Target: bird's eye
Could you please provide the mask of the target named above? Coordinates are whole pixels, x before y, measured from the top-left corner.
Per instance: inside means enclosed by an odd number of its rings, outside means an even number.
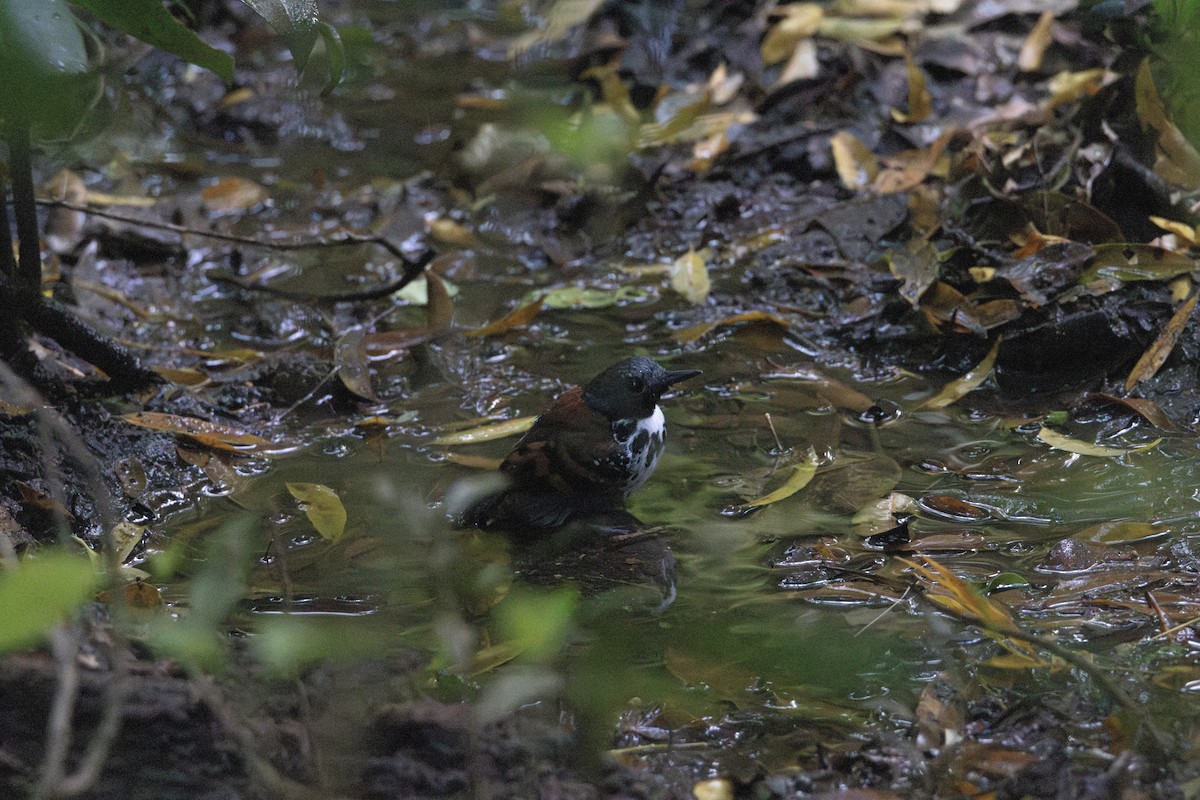
[[[631,377],[629,381],[629,387],[632,392],[639,395],[645,388],[645,381],[639,377]]]

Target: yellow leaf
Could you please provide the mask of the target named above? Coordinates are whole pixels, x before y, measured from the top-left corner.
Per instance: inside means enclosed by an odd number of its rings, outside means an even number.
[[[894,120],[902,124],[920,122],[928,118],[932,112],[932,98],[926,84],[924,73],[911,56],[906,54],[905,59],[907,67],[908,85],[908,112],[901,112],[895,108],[890,111]]]
[[[1017,61],[1018,69],[1023,72],[1033,72],[1041,69],[1045,52],[1052,40],[1051,30],[1054,19],[1054,13],[1047,11],[1042,14],[1022,45]]]
[[[1198,239],[1200,239],[1196,228],[1185,223],[1157,216],[1152,215],[1148,218],[1152,223],[1166,231],[1174,234],[1182,239],[1189,244],[1196,244]]]
[[[707,297],[711,286],[705,261],[706,250],[700,253],[690,250],[674,262],[669,271],[672,289],[694,305],[702,304]]]
[[[1124,385],[1124,389],[1127,393],[1138,383],[1154,376],[1170,354],[1194,310],[1200,293],[1194,293],[1173,315],[1157,338],[1139,359],[1131,371]]]
[[[513,419],[498,423],[491,423],[460,431],[441,435],[432,440],[431,444],[441,446],[448,446],[472,444],[491,441],[523,433],[533,426],[536,417],[524,417]]]
[[[796,3],[779,7],[778,12],[783,16],[768,32],[760,47],[764,65],[769,66],[790,57],[799,42],[814,35],[819,28],[824,15],[823,9],[815,3]]]
[[[427,227],[431,237],[443,243],[465,248],[473,247],[477,243],[474,234],[468,229],[456,221],[443,217],[438,217],[427,221]]]
[[[863,143],[847,131],[839,131],[831,137],[830,144],[837,172],[843,184],[849,189],[857,189],[870,185],[880,171],[878,159]]]
[[[306,515],[312,525],[324,539],[336,544],[343,536],[347,519],[347,513],[340,499],[335,491],[327,486],[314,483],[288,482],[284,485],[292,496],[302,503]]]
[[[940,409],[948,406],[975,389],[985,381],[992,371],[997,355],[1000,342],[999,337],[989,352],[978,365],[959,378],[946,385],[938,393],[921,404],[922,408]]]
[[[776,503],[793,495],[808,485],[816,474],[817,460],[815,452],[810,448],[806,458],[803,462],[795,466],[792,474],[782,486],[769,494],[748,501],[739,507],[744,509],[757,508]]]
[[[1117,457],[1129,454],[1146,452],[1154,448],[1162,441],[1161,437],[1142,445],[1134,447],[1115,447],[1098,445],[1080,440],[1070,438],[1043,426],[1038,432],[1038,439],[1055,449],[1076,454],[1103,457]]]

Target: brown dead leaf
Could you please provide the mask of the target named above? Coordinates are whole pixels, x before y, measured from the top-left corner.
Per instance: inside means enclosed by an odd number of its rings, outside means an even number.
[[[717,328],[748,323],[768,323],[783,329],[790,328],[790,324],[778,316],[762,311],[752,311],[730,316],[722,319],[686,327],[675,332],[674,338],[681,343],[688,343],[699,339],[709,332]]]
[[[1124,385],[1124,391],[1129,392],[1138,383],[1153,377],[1165,362],[1194,311],[1200,292],[1193,294],[1173,315],[1157,338],[1139,359],[1131,371]]]
[[[1156,427],[1164,431],[1174,433],[1182,432],[1182,430],[1157,404],[1150,400],[1141,398],[1120,397],[1106,393],[1098,392],[1087,396],[1086,400],[1123,406],[1139,415]]]
[[[166,413],[144,411],[128,413],[121,417],[124,421],[140,427],[181,436],[208,447],[238,453],[256,452],[273,447],[271,442],[257,435],[233,426],[193,417],[180,416]]]
[[[426,309],[427,331],[432,332],[448,330],[453,326],[454,306],[453,301],[445,282],[442,278],[434,273],[426,272],[427,294],[427,305]]]
[[[266,188],[253,180],[237,177],[226,177],[204,188],[201,192],[201,198],[205,206],[211,213],[218,214],[239,213],[249,211],[267,201],[270,196]]]
[[[364,343],[367,332],[359,326],[340,336],[334,347],[334,361],[337,366],[339,380],[352,394],[367,400],[374,401],[378,399],[371,384],[371,374]]]
[[[513,329],[526,326],[531,323],[540,311],[545,299],[543,295],[533,301],[518,308],[507,315],[480,328],[466,331],[465,335],[475,337],[489,337],[502,335]]]

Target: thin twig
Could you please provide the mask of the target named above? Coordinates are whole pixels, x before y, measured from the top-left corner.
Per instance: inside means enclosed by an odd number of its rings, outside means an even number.
[[[172,232],[182,236],[195,236],[271,250],[288,251],[366,244],[380,247],[401,261],[404,266],[402,275],[385,285],[361,291],[329,294],[303,293],[245,282],[233,276],[217,276],[218,280],[235,284],[244,289],[266,291],[286,298],[301,299],[316,299],[334,302],[354,302],[384,297],[402,288],[422,273],[433,257],[432,251],[426,251],[414,259],[404,252],[399,246],[383,235],[340,231],[331,236],[291,241],[274,241],[214,231],[207,231],[167,222],[140,219],[61,200],[43,200],[36,201],[39,205],[59,207],[125,223],[131,225]]]

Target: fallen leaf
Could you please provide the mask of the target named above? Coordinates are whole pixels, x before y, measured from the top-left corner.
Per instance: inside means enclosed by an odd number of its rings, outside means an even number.
[[[426,309],[427,331],[434,332],[448,330],[453,326],[454,304],[444,279],[434,273],[426,273],[428,303]]]
[[[245,212],[265,202],[270,196],[266,188],[253,180],[237,177],[227,177],[201,190],[201,198],[208,211],[217,214],[223,214]]]
[[[1142,445],[1133,447],[1116,447],[1099,445],[1068,437],[1043,426],[1037,434],[1037,438],[1051,447],[1063,451],[1081,455],[1104,457],[1117,457],[1130,454],[1147,452],[1161,443],[1162,437]]]
[[[334,360],[338,370],[338,376],[343,385],[354,395],[367,400],[374,401],[378,399],[371,384],[370,372],[365,345],[366,331],[360,327],[351,330],[339,337],[334,348]]]
[[[932,114],[932,97],[927,87],[924,73],[908,53],[905,57],[907,70],[908,84],[908,112],[902,112],[896,109],[891,110],[892,118],[897,122],[903,124],[922,122]]]
[[[1200,187],[1200,154],[1168,117],[1165,108],[1157,91],[1150,68],[1150,58],[1142,60],[1135,79],[1135,98],[1137,113],[1143,123],[1156,131],[1158,135],[1157,143],[1158,155],[1154,170],[1165,178],[1188,188]]]
[[[1124,384],[1124,389],[1127,393],[1139,382],[1152,378],[1162,366],[1174,348],[1180,335],[1187,324],[1195,308],[1200,293],[1194,293],[1173,315],[1157,338],[1139,359],[1132,369]]]
[[[775,12],[780,18],[768,31],[763,40],[760,50],[764,65],[769,66],[790,57],[801,40],[810,38],[819,30],[824,14],[822,7],[815,3],[794,3],[778,7]]]
[[[464,248],[471,248],[477,246],[477,241],[473,233],[463,225],[451,219],[443,217],[436,217],[428,219],[426,225],[431,237],[442,243]]]
[[[287,482],[285,485],[290,494],[301,503],[309,521],[321,536],[335,545],[344,535],[347,518],[345,507],[335,491],[327,486],[315,483]]]
[[[124,421],[137,426],[185,437],[208,447],[234,452],[242,453],[268,449],[273,446],[271,442],[257,435],[233,426],[193,417],[180,416],[166,413],[145,411],[128,413],[121,417]]]
[[[792,473],[782,486],[766,495],[747,501],[736,508],[746,510],[767,506],[785,499],[795,494],[809,484],[816,473],[818,460],[815,451],[810,449],[804,461],[794,467]]]
[[[978,387],[987,379],[993,368],[997,355],[1000,342],[999,337],[982,361],[961,377],[947,384],[937,394],[920,404],[920,408],[938,409],[947,407]]]
[[[1045,52],[1052,41],[1051,31],[1055,16],[1053,12],[1045,11],[1039,18],[1022,45],[1017,62],[1018,69],[1023,72],[1035,72],[1041,69]]]
[[[694,305],[703,304],[708,295],[711,285],[705,261],[707,251],[696,252],[690,248],[687,253],[676,260],[669,269],[671,288]]]
[[[489,423],[464,430],[443,434],[433,439],[430,444],[438,446],[451,446],[472,444],[496,440],[523,433],[529,429],[536,422],[536,417],[521,417],[497,423]]]
[[[1181,428],[1153,401],[1142,398],[1119,397],[1114,395],[1098,392],[1090,395],[1085,399],[1089,401],[1093,400],[1125,407],[1142,417],[1160,430],[1175,433],[1182,432]]]
[[[681,343],[696,341],[715,328],[750,323],[769,323],[784,329],[790,328],[790,324],[778,316],[762,311],[750,311],[709,322],[701,323],[680,329],[674,333],[674,338]]]
[[[1125,521],[1109,521],[1092,526],[1072,536],[1072,539],[1085,541],[1099,544],[1130,543],[1150,540],[1164,536],[1173,530],[1168,526],[1147,522]]]
[[[507,315],[480,328],[466,331],[464,335],[476,337],[489,337],[501,335],[513,329],[525,326],[531,323],[540,311],[545,301],[544,295],[531,302],[523,305]]]
[[[880,170],[878,159],[870,149],[848,131],[839,131],[830,138],[830,145],[837,173],[844,186],[850,189],[855,190],[868,186],[874,181]]]

